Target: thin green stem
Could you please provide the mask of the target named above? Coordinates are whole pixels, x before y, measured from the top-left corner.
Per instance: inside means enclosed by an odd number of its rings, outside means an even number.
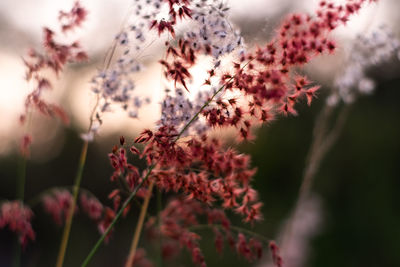
[[[24,200],[25,183],[26,179],[26,170],[27,160],[25,155],[21,155],[18,166],[18,175],[16,187],[16,196],[21,202],[21,204]],[[13,256],[13,266],[15,267],[19,267],[21,264],[21,246],[18,239],[16,237],[15,242]]]
[[[21,245],[19,242],[18,238],[15,238],[14,245],[14,252],[13,265],[14,267],[18,267],[21,266],[21,254],[22,250]]]
[[[27,163],[27,159],[28,155],[24,154],[21,154],[19,161],[17,174],[16,193],[16,198],[20,200],[22,204],[24,202],[25,194],[26,173]],[[19,267],[21,264],[21,259],[22,249],[18,239],[16,239],[15,246],[13,262],[13,266],[15,267]],[[27,114],[27,122],[25,128],[25,132],[27,132],[30,127],[31,123],[31,113],[28,109]]]
[[[122,215],[123,212],[128,205],[131,201],[136,195],[138,191],[144,183],[148,178],[151,172],[155,167],[156,165],[154,164],[152,165],[151,165],[146,175],[138,185],[124,202],[120,209],[111,223],[107,228],[106,230],[96,243],[88,255],[85,259],[81,266],[83,267],[87,266],[103,242],[105,238],[109,233],[119,219]]]
[[[69,208],[67,220],[64,229],[60,247],[57,260],[56,267],[62,267],[64,260],[67,247],[70,233],[73,219],[74,213],[76,206],[80,185],[85,164],[87,155],[88,141],[85,141],[83,145],[80,157],[77,173],[74,184],[73,191],[73,199],[70,208]]]
[[[26,173],[27,163],[27,159],[28,155],[24,153],[20,156],[20,158],[18,166],[18,176],[16,188],[16,197],[23,202],[24,201],[25,193]],[[31,127],[32,119],[32,117],[31,110],[27,110],[27,121],[25,127],[25,132],[26,134]]]
[[[24,155],[20,157],[18,171],[18,176],[16,188],[16,196],[21,202],[21,204],[24,200],[26,175],[26,171],[27,159]],[[13,267],[17,267],[21,266],[21,258],[22,250],[18,238],[16,238],[14,247],[15,247],[14,251],[13,260]]]

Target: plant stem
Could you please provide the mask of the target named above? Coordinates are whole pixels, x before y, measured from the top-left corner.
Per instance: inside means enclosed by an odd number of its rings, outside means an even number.
[[[146,216],[148,207],[152,193],[154,184],[154,180],[153,179],[150,183],[147,194],[144,200],[144,202],[141,208],[141,212],[140,213],[138,222],[135,231],[127,261],[126,266],[126,267],[130,267],[133,266],[134,256],[135,258],[136,251],[140,236],[144,221],[145,217]]]
[[[326,155],[336,141],[340,134],[342,130],[348,114],[349,109],[349,105],[347,105],[341,109],[339,114],[333,127],[328,133],[327,131],[329,118],[332,112],[332,107],[325,107],[323,114],[318,118],[314,132],[314,139],[311,148],[307,157],[308,158],[305,170],[303,176],[303,180],[299,192],[299,201],[303,201],[305,199],[309,196],[315,175],[319,168],[322,160]]]
[[[27,159],[28,155],[24,153],[21,153],[18,169],[18,176],[16,188],[16,197],[23,202],[25,197],[25,187],[26,177]],[[31,110],[27,110],[27,121],[25,127],[25,132],[26,134],[31,127],[32,121],[32,114]]]
[[[27,159],[28,155],[22,153],[19,160],[17,175],[16,194],[16,198],[20,200],[22,204],[24,202],[25,194],[26,173],[27,163]],[[13,264],[14,267],[19,267],[21,264],[21,257],[22,251],[21,246],[18,239],[16,239],[15,246]],[[32,112],[28,111],[28,119],[25,128],[26,133],[27,131],[30,127],[31,123],[31,113]]]
[[[14,267],[18,267],[21,266],[21,249],[22,251],[21,244],[19,242],[18,238],[15,238],[14,245],[14,252],[13,265]]]
[[[88,145],[88,141],[84,141],[80,157],[77,173],[74,184],[73,191],[73,199],[70,207],[68,213],[66,222],[63,233],[60,247],[57,260],[56,267],[62,267],[64,260],[67,247],[73,219],[74,213],[76,206],[80,185],[85,164],[87,155]]]
[[[94,247],[92,249],[89,254],[85,259],[81,266],[83,267],[87,266],[92,258],[95,254],[106,237],[119,219],[122,215],[123,212],[130,202],[136,195],[138,191],[144,183],[148,178],[151,172],[155,167],[156,165],[154,164],[150,166],[148,171],[146,175],[138,185],[131,193],[127,199],[124,202],[120,209],[111,223],[107,228],[106,230],[96,243]]]
[[[16,196],[19,200],[23,201],[24,199],[25,184],[26,176],[26,169],[27,161],[26,156],[22,156],[20,159],[19,164],[18,178],[16,192]]]
[[[22,204],[24,200],[25,183],[26,179],[26,170],[27,160],[25,155],[22,155],[19,161],[18,171],[18,175],[16,187],[16,198],[20,200]],[[17,237],[15,240],[13,258],[13,266],[15,267],[19,267],[21,264],[21,246]]]
[[[299,192],[298,198],[293,211],[282,235],[282,243],[281,247],[282,255],[284,255],[287,247],[290,243],[290,240],[293,227],[294,219],[304,201],[309,197],[314,179],[323,159],[336,141],[343,129],[350,107],[350,105],[347,105],[341,109],[332,128],[328,131],[329,121],[333,113],[334,108],[326,104],[317,119],[313,131],[313,140],[307,156],[306,165],[303,175],[303,177]]]

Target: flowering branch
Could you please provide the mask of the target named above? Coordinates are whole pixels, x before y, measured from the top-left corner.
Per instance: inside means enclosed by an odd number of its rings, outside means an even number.
[[[367,0],[348,0],[343,6],[327,1],[321,1],[315,16],[304,14],[293,14],[284,19],[271,41],[254,51],[245,51],[241,35],[228,20],[228,7],[216,1],[190,0],[155,0],[146,2],[146,6],[135,5],[137,18],[120,31],[104,60],[104,67],[92,80],[96,103],[91,114],[88,133],[81,135],[84,140],[72,192],[63,189],[43,198],[44,206],[57,222],[65,223],[56,266],[62,267],[65,256],[78,197],[89,145],[102,123],[102,115],[111,109],[111,105],[118,104],[130,117],[137,118],[140,106],[151,101],[134,94],[135,84],[131,75],[142,70],[142,65],[132,53],[141,51],[147,38],[154,31],[160,36],[164,34],[168,35],[165,58],[159,61],[164,71],[164,77],[175,88],[175,95],[168,93],[162,103],[161,116],[155,131],[145,129],[134,142],[146,144],[141,152],[134,145],[129,149],[132,154],[146,160],[147,168],[140,173],[138,168],[128,162],[127,150],[123,147],[124,139],[120,141],[122,147],[115,147],[108,156],[114,170],[111,180],[118,183],[119,188],[112,191],[109,197],[114,203],[114,209],[102,206],[100,202],[82,195],[82,208],[93,215],[102,234],[81,265],[86,267],[121,217],[128,212],[132,201],[139,197],[144,198],[126,264],[130,267],[144,254],[137,249],[154,185],[159,196],[164,192],[173,191],[180,196],[170,200],[162,212],[160,204],[157,219],[149,218],[147,226],[154,229],[157,222],[159,236],[167,243],[181,244],[177,250],[185,248],[191,253],[193,262],[204,267],[206,263],[199,244],[200,236],[190,230],[202,228],[199,219],[207,216],[209,226],[215,230],[217,252],[221,252],[225,237],[236,251],[250,261],[261,257],[262,245],[258,238],[269,245],[275,266],[283,266],[279,248],[274,242],[245,229],[231,226],[223,210],[230,210],[242,216],[244,222],[252,223],[262,219],[261,206],[257,192],[250,183],[257,169],[251,167],[250,156],[242,154],[207,135],[213,128],[234,128],[240,140],[251,140],[253,127],[269,121],[279,115],[297,115],[295,105],[304,97],[310,105],[320,87],[312,84],[308,78],[297,74],[296,70],[324,52],[333,53],[337,45],[330,38],[329,33],[340,25],[345,24],[351,15],[358,12]],[[48,78],[42,75],[41,70],[50,69],[58,76],[67,62],[85,60],[86,55],[76,42],[67,45],[57,42],[53,31],[45,27],[44,32],[45,55],[32,51],[24,62],[28,69],[26,79],[35,81],[35,89],[26,97],[25,112],[20,119],[22,123],[29,119],[31,109],[35,108],[44,115],[57,116],[67,123],[68,118],[64,111],[56,105],[47,103],[42,96],[44,90],[52,88]],[[346,113],[338,118],[335,128],[328,133],[326,120],[332,115],[333,107],[327,107],[322,113],[315,128],[323,128],[315,137],[300,193],[300,201],[310,191],[312,180],[323,157],[336,140],[345,121]],[[30,222],[33,213],[21,203],[15,201],[1,205],[0,228],[7,226],[18,233],[22,244],[35,237]],[[193,102],[187,97],[194,74],[192,68],[201,57],[206,57],[214,63],[203,84],[207,89],[199,93]],[[70,12],[60,12],[61,31],[65,32],[81,25],[87,14],[77,1]],[[194,26],[181,34],[177,31],[178,22],[185,20]],[[25,135],[21,144],[21,151],[27,155],[31,140],[30,135]],[[17,195],[23,199],[25,170],[24,166]],[[113,56],[121,49],[121,55],[112,66]],[[23,227],[15,227],[15,220],[9,215],[15,215]],[[369,89],[371,85],[368,80],[362,83],[363,89]],[[233,62],[229,57],[233,51],[238,52]],[[227,97],[229,91],[236,93],[236,97]],[[121,206],[122,194],[126,198]],[[222,209],[211,207],[220,204]],[[133,39],[135,46],[128,45]]]
[[[90,261],[106,237],[112,229],[121,216],[123,212],[127,207],[132,199],[136,196],[137,192],[146,181],[153,170],[157,166],[157,162],[149,167],[145,176],[125,201],[111,223],[107,228],[103,234],[92,249],[89,254],[83,262],[82,267],[85,267]],[[185,131],[198,117],[202,112],[213,100],[217,94],[221,92],[221,90],[225,87],[225,83],[216,91],[208,101],[204,103],[204,104],[196,114],[192,118],[183,128],[177,136],[174,141],[176,143]],[[248,65],[245,63],[244,67]]]

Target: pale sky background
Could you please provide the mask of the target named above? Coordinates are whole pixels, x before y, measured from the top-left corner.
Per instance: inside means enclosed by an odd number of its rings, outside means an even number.
[[[22,132],[17,119],[22,110],[24,98],[30,88],[24,79],[24,68],[21,58],[29,47],[40,48],[42,26],[56,25],[58,10],[68,10],[74,1],[34,0],[0,0],[0,156],[15,151],[17,142]],[[277,25],[276,18],[279,14],[285,14],[291,11],[305,11],[312,12],[320,0],[230,0],[231,17],[243,31],[245,35],[251,36],[252,40],[245,40],[248,44],[268,38],[270,31]],[[75,34],[82,36],[82,46],[88,50],[90,56],[100,59],[111,43],[133,1],[129,0],[82,0],[83,5],[89,10],[88,20],[83,24],[83,29]],[[94,102],[89,83],[91,77],[101,65],[99,61],[79,70],[79,74],[70,69],[66,71],[51,94],[54,101],[59,101],[71,114],[73,125],[83,131],[88,123],[90,108]],[[105,122],[100,138],[116,132],[135,130],[145,127],[150,127],[157,120],[159,108],[158,104],[162,96],[161,84],[158,77],[162,78],[159,64],[150,63],[147,67],[147,71],[138,78],[138,84],[142,89],[144,94],[152,96],[153,104],[143,110],[139,120],[126,119],[124,113],[116,112],[105,117]],[[365,28],[384,23],[394,28],[399,22],[400,0],[380,0],[379,7],[375,5],[364,9],[359,16],[355,16],[346,28],[339,29],[335,34],[339,40],[351,40],[357,32],[362,32]],[[55,125],[59,125],[54,121],[36,121],[35,125],[41,125],[35,128],[36,135],[42,137],[35,141],[38,145],[51,143],[53,154],[62,146],[62,134]],[[316,75],[311,78],[317,80],[332,79],[332,70],[340,64],[337,57],[323,58],[324,64],[318,61],[308,69]],[[197,77],[202,76],[200,65]],[[394,31],[398,33],[399,29],[395,27]]]

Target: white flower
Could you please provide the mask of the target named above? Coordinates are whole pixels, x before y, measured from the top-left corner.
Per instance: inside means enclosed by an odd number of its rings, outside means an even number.
[[[346,67],[343,71],[340,76],[336,77],[334,83],[336,90],[331,97],[328,98],[328,104],[332,105],[336,105],[340,102],[332,99],[339,97],[346,103],[352,103],[358,94],[371,94],[375,88],[375,84],[374,81],[366,76],[366,72],[369,68],[382,63],[390,59],[397,53],[398,58],[400,59],[400,42],[388,28],[387,26],[380,26],[378,29],[368,36],[358,36],[352,48],[349,52],[349,56]]]

